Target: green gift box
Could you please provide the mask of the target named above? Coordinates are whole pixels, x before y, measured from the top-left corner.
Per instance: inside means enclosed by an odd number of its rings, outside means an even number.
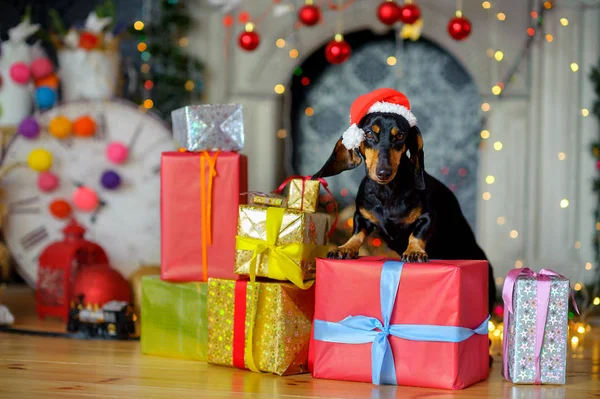
[[[208,329],[207,306],[207,282],[172,283],[161,280],[159,276],[144,276],[142,280],[141,349],[142,354],[206,361],[207,357]]]

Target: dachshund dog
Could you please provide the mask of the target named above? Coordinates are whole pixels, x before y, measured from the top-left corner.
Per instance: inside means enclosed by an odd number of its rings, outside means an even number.
[[[342,138],[338,140],[332,154],[320,171],[315,174],[315,178],[332,176],[357,167],[364,162],[366,174],[360,185],[356,198],[356,210],[353,220],[353,234],[347,242],[328,254],[328,258],[347,259],[358,257],[359,248],[376,227],[389,248],[401,255],[401,260],[408,262],[427,262],[429,258],[452,260],[486,260],[486,255],[476,242],[474,234],[463,215],[456,197],[445,185],[425,172],[424,167],[422,134],[416,124],[412,127],[407,119],[397,113],[387,112],[369,112],[356,124],[364,133],[364,139],[357,148],[347,149]],[[489,301],[490,311],[496,297],[496,288],[491,265],[489,271]]]

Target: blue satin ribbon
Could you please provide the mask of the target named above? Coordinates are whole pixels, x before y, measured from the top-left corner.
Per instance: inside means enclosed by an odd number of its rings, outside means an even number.
[[[390,319],[395,302],[404,262],[385,261],[380,278],[381,308],[383,319],[383,323],[376,318],[364,316],[350,316],[338,322],[331,322],[320,320],[314,320],[314,339],[326,342],[352,344],[372,343],[371,353],[372,375],[372,382],[377,385],[382,384],[397,385],[396,374],[394,360],[389,340],[389,335],[409,340],[420,341],[449,342],[454,343],[463,341],[475,334],[488,335],[488,324],[489,316],[475,329],[451,326],[405,324],[396,324],[390,325]]]

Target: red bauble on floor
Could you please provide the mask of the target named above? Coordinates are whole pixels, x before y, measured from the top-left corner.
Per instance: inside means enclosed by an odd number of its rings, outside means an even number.
[[[314,26],[320,21],[321,17],[321,12],[320,8],[314,5],[310,4],[306,4],[299,9],[298,14],[298,20],[303,24],[307,26]]]
[[[455,17],[450,20],[447,27],[448,32],[451,37],[455,40],[460,41],[466,39],[470,34],[472,29],[472,25],[470,21],[466,18],[461,16],[462,17]]]
[[[401,9],[400,17],[400,21],[404,23],[409,25],[413,24],[420,18],[421,14],[421,10],[417,5],[413,4],[405,4]]]
[[[379,20],[383,23],[387,25],[392,25],[398,21],[400,17],[401,11],[401,7],[393,1],[387,1],[380,4],[377,11],[377,16]]]
[[[113,300],[122,301],[129,303],[131,302],[131,289],[127,280],[116,270],[106,265],[92,265],[81,267],[75,277],[72,290],[73,298],[77,298],[79,295],[83,295],[83,303],[95,305],[101,307],[108,302]]]
[[[259,46],[260,42],[260,36],[256,32],[252,31],[244,31],[239,35],[238,41],[240,48],[246,51],[253,51]]]
[[[325,56],[327,61],[332,64],[340,64],[346,61],[349,57],[351,53],[351,48],[349,44],[345,40],[341,39],[335,39],[328,43],[325,49]]]

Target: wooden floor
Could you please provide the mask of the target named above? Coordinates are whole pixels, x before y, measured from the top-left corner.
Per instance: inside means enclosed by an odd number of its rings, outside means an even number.
[[[138,342],[81,341],[62,338],[40,337],[0,333],[0,398],[52,398],[56,397],[145,398],[195,398],[383,398],[541,398],[600,398],[600,327],[584,341],[584,352],[580,355],[570,356],[566,386],[517,386],[502,380],[500,358],[495,359],[489,380],[461,391],[448,391],[406,387],[376,387],[371,384],[316,380],[307,375],[280,377],[258,374],[196,362],[140,355]],[[47,330],[62,331],[63,327],[55,321],[40,322],[35,318],[32,293],[27,289],[12,289],[6,291],[0,301],[9,307],[17,319],[16,328],[43,328]]]

